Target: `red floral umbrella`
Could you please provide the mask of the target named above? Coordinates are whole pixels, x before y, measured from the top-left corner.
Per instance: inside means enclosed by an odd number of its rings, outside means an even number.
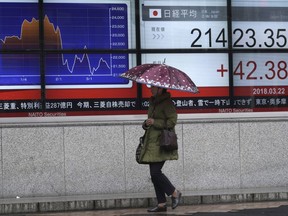
[[[165,88],[191,92],[193,93],[197,93],[199,92],[196,86],[189,76],[182,71],[173,67],[169,66],[165,64],[141,64],[143,65],[136,66],[121,74],[120,77],[126,78],[130,80],[135,81],[139,83],[155,86]]]

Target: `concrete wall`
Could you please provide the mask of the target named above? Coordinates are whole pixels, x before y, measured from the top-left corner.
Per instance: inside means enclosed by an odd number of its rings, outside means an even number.
[[[89,122],[83,123],[21,124],[1,125],[0,142],[0,198],[31,197],[39,197],[46,196],[53,197],[77,195],[116,194],[125,194],[154,192],[150,179],[148,165],[138,165],[135,161],[134,153],[139,138],[142,134],[141,121],[120,121],[112,123]],[[288,182],[288,148],[287,139],[288,119],[250,118],[252,119],[238,119],[180,120],[176,128],[179,139],[179,160],[166,162],[164,171],[173,183],[182,191],[196,191],[226,189],[237,189],[286,187]]]

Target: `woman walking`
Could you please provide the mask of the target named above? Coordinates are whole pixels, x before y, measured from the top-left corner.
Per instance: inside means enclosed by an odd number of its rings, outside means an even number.
[[[160,137],[162,129],[166,127],[170,129],[175,130],[175,126],[177,122],[177,113],[170,94],[166,89],[152,86],[151,89],[152,96],[150,99],[148,113],[148,119],[144,121],[142,126],[146,133],[145,137],[144,144],[146,150],[143,156],[143,160],[142,161],[149,164],[151,178],[153,183],[158,203],[156,207],[146,210],[149,212],[162,212],[167,211],[166,196],[171,196],[172,202],[172,209],[175,209],[179,204],[181,196],[181,192],[177,190],[167,177],[162,173],[162,169],[164,165],[166,160],[178,160],[178,150],[166,151],[160,148]]]

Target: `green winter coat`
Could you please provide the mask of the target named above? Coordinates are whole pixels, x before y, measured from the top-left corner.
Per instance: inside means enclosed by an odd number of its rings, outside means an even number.
[[[177,122],[177,115],[175,107],[171,98],[170,93],[166,92],[154,98],[155,97],[150,98],[148,113],[148,118],[154,118],[154,124],[149,127],[145,127],[145,121],[143,124],[143,129],[146,130],[146,133],[144,141],[145,151],[142,162],[146,163],[155,162],[159,162],[169,160],[178,160],[178,150],[171,151],[167,151],[160,149],[160,137],[162,129],[165,127],[165,118],[167,122],[167,127],[175,131],[175,126]]]

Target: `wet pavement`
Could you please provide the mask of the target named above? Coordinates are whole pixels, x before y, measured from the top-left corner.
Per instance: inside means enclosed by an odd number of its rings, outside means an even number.
[[[149,216],[153,215],[172,216],[231,216],[288,216],[288,201],[281,201],[277,202],[273,201],[274,202],[262,202],[226,204],[199,205],[181,206],[177,207],[177,209],[173,210],[169,207],[166,213],[148,213],[146,208],[128,209],[99,210],[87,211],[60,212],[48,213],[41,213],[19,214],[15,214],[12,216]]]

